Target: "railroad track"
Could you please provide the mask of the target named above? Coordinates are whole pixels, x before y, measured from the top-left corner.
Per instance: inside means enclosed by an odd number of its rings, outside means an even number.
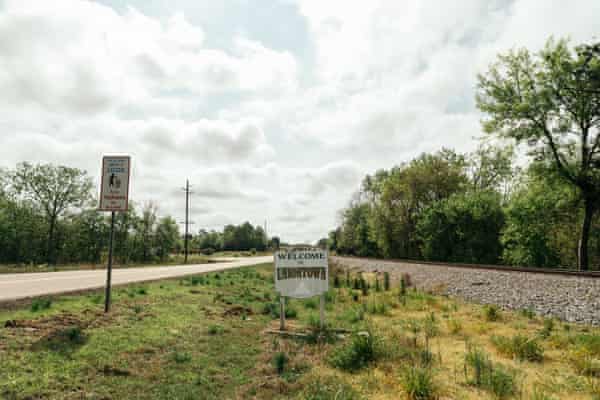
[[[580,271],[571,269],[551,268],[519,267],[499,265],[479,264],[458,263],[425,261],[405,259],[386,259],[367,257],[348,256],[342,255],[337,255],[332,257],[334,257],[377,262],[403,263],[412,264],[453,267],[457,268],[480,269],[513,272],[524,272],[540,274],[550,274],[568,276],[590,277],[595,278],[600,278],[600,271]]]

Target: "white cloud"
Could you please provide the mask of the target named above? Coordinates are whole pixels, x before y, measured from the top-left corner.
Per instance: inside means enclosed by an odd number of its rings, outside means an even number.
[[[192,198],[195,228],[214,228],[247,220],[259,225],[268,219],[270,232],[292,241],[313,241],[334,227],[337,209],[345,205],[365,173],[406,161],[420,153],[448,146],[465,152],[476,145],[472,137],[480,135],[479,115],[473,103],[477,72],[483,71],[498,52],[514,47],[540,48],[550,35],[571,37],[575,43],[600,39],[600,2],[593,0],[558,1],[514,0],[442,2],[430,0],[350,2],[339,0],[296,0],[298,17],[306,22],[306,31],[279,33],[306,41],[284,41],[264,34],[273,23],[286,28],[288,15],[273,14],[269,20],[248,20],[240,27],[228,20],[230,4],[200,5],[196,2],[178,2],[179,8],[158,16],[149,1],[127,0],[137,4],[117,10],[88,0],[6,0],[0,4],[0,143],[2,166],[13,166],[17,161],[50,162],[77,166],[96,176],[102,153],[130,153],[133,157],[132,198],[141,202],[154,199],[163,213],[182,218],[183,196],[181,187],[189,177],[196,192]],[[221,30],[198,24],[194,10],[223,19]]]

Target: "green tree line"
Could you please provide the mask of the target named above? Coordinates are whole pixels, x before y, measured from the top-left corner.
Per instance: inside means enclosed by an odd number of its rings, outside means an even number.
[[[583,270],[600,268],[600,218],[597,211],[600,206],[600,45],[581,45],[571,49],[567,41],[550,39],[542,51],[534,54],[523,48],[499,55],[488,71],[478,77],[477,104],[484,116],[482,123],[484,132],[489,135],[475,153],[463,154],[447,149],[431,154],[424,154],[406,163],[366,176],[347,207],[340,212],[340,224],[327,238],[328,245],[339,253],[364,256],[475,263],[506,264],[537,267],[577,267]],[[515,168],[515,148],[526,148],[529,161],[525,168]]]
[[[97,201],[94,196],[95,187],[86,172],[75,168],[45,164],[20,163],[13,169],[0,170],[0,263],[15,264],[48,264],[97,263],[104,262],[107,254],[110,225],[110,215],[97,211]],[[116,213],[114,237],[114,258],[117,263],[149,263],[167,260],[170,254],[183,251],[183,239],[176,221],[172,216],[159,217],[157,205],[151,202],[140,204],[131,202],[128,212]],[[198,235],[192,236],[192,250],[211,247],[215,250],[265,250],[268,244],[264,229],[245,223],[239,226],[227,225],[222,233],[200,231]]]

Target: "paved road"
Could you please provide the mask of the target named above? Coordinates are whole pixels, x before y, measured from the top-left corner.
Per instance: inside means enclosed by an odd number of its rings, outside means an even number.
[[[106,280],[106,270],[82,270],[80,271],[72,271],[36,273],[0,274],[0,302],[44,295],[62,293],[104,287]],[[272,255],[263,257],[250,257],[224,260],[216,263],[176,266],[164,266],[120,269],[113,269],[112,276],[113,285],[154,280],[182,276],[199,273],[236,268],[274,261]]]

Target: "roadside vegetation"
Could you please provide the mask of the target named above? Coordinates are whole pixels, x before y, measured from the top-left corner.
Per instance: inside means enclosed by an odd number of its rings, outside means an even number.
[[[483,129],[486,134],[477,150],[463,154],[447,149],[424,154],[386,170],[380,170],[364,177],[360,189],[341,213],[341,225],[319,242],[340,254],[376,257],[525,266],[600,269],[600,117],[597,105],[600,100],[600,45],[582,45],[574,47],[565,41],[551,39],[541,52],[534,54],[525,49],[514,50],[500,56],[478,79],[476,94],[478,108],[483,112]],[[517,154],[530,156],[528,165],[516,164]]]
[[[600,329],[540,318],[527,311],[512,312],[470,303],[413,288],[409,274],[376,288],[376,281],[386,282],[384,275],[331,269],[331,288],[326,297],[326,327],[320,328],[316,299],[288,301],[287,336],[272,333],[278,329],[278,299],[273,286],[273,264],[259,266],[115,288],[112,313],[102,314],[102,292],[40,299],[0,313],[0,399],[56,398],[133,399],[329,399],[587,399],[600,397]]]

